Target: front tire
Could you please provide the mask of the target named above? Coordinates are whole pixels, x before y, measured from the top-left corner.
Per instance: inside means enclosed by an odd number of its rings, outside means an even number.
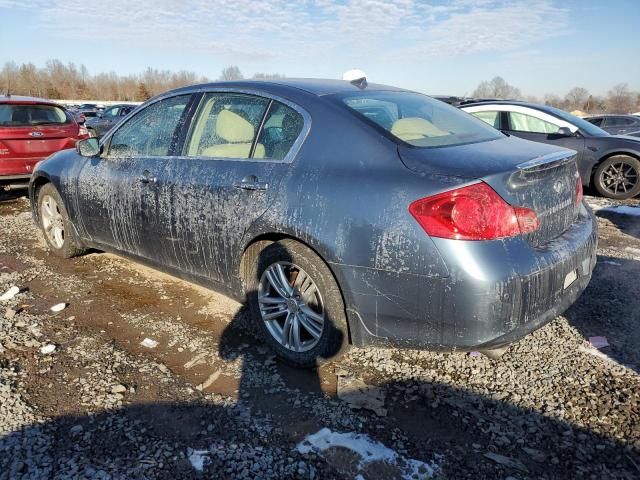
[[[594,183],[597,190],[604,197],[615,199],[627,199],[632,198],[640,193],[640,161],[633,157],[625,155],[615,155],[605,160],[599,164],[594,174]]]
[[[247,298],[254,322],[262,337],[275,351],[286,362],[298,367],[314,367],[342,354],[348,347],[347,323],[343,299],[335,279],[325,262],[314,252],[305,246],[292,240],[283,240],[268,245],[259,252],[252,264],[245,269],[245,282],[247,289]]]
[[[76,235],[61,197],[56,189],[51,183],[47,183],[38,190],[37,196],[38,216],[43,234],[46,242],[53,253],[58,256],[64,258],[71,258],[82,254],[86,251],[81,247]]]

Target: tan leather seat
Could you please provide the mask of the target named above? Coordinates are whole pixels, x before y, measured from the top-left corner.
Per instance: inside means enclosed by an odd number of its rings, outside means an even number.
[[[240,115],[229,110],[221,110],[216,119],[215,131],[216,135],[226,142],[206,148],[201,151],[202,156],[210,157],[231,158],[248,158],[255,133],[255,130],[252,124]],[[265,147],[261,144],[257,144],[254,153],[254,158],[264,158],[265,154]]]
[[[391,133],[398,138],[404,141],[408,141],[419,140],[425,138],[443,136],[448,134],[448,133],[436,127],[425,119],[418,117],[407,117],[396,120],[391,127]]]

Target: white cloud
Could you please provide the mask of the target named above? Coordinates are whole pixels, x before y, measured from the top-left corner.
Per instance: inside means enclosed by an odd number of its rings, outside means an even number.
[[[401,51],[403,59],[409,54],[426,57],[435,56],[461,56],[482,52],[513,52],[534,47],[538,43],[566,32],[567,13],[546,0],[534,2],[519,0],[456,0],[446,4],[413,0],[303,0],[296,2],[285,0],[211,0],[184,0],[179,3],[169,0],[112,0],[108,2],[84,2],[76,0],[35,0],[27,4],[11,0],[0,0],[0,12],[4,9],[28,8],[35,18],[34,28],[44,30],[54,37],[104,42],[125,47],[135,45],[160,51],[205,52],[218,56],[241,61],[268,60],[280,57],[291,59],[303,57],[331,56],[335,52],[357,59],[375,52],[387,59]]]

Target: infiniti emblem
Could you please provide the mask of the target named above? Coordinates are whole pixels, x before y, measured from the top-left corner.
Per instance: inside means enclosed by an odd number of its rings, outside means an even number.
[[[29,135],[33,137],[40,137],[44,135],[44,133],[39,131],[34,131],[29,133]]]
[[[558,181],[554,183],[553,188],[556,193],[560,193],[563,189],[563,183],[560,181]]]

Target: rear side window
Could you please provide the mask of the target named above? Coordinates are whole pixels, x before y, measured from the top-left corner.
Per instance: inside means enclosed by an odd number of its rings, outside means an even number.
[[[0,126],[24,127],[29,126],[65,124],[71,122],[63,108],[52,105],[38,105],[16,104],[0,104]]]
[[[184,110],[192,95],[182,95],[161,100],[148,106],[124,123],[113,135],[110,142],[109,156],[168,156]]]
[[[254,144],[256,134],[269,103],[268,99],[251,95],[231,93],[211,93],[204,96],[190,133],[186,148],[186,155],[191,157],[230,158],[242,159],[247,158],[265,158],[265,146],[259,143]]]
[[[625,118],[621,117],[607,117],[605,122],[605,126],[609,127],[613,126],[616,127],[620,127],[632,125],[634,122],[630,119]]]
[[[434,147],[458,145],[491,140],[501,138],[501,134],[491,127],[454,107],[433,99],[427,96],[411,92],[390,92],[378,91],[368,92],[364,91],[358,94],[341,95],[336,97],[343,103],[362,118],[386,131],[394,137],[415,147]]]
[[[262,130],[260,133],[257,144],[263,146],[265,152],[264,159],[283,161],[290,151],[301,132],[304,124],[304,121],[301,115],[293,109],[279,102],[274,101],[270,109]]]

